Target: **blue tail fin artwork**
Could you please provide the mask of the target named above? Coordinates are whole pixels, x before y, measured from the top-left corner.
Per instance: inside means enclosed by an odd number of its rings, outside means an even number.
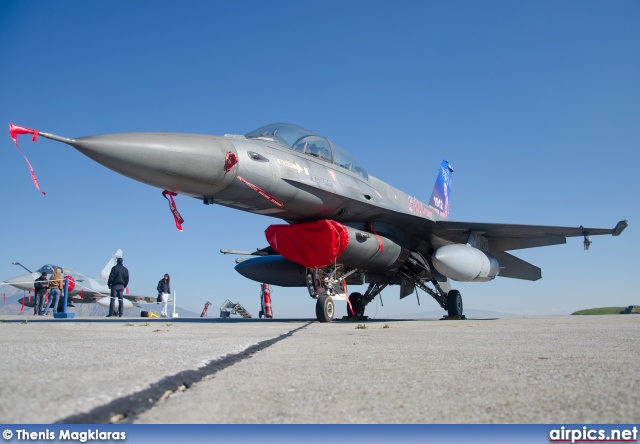
[[[448,219],[450,206],[451,177],[454,170],[447,160],[443,160],[430,198],[429,205],[434,208],[439,215],[445,219]]]

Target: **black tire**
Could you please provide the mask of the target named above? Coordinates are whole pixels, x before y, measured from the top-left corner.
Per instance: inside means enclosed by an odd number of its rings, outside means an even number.
[[[364,316],[365,306],[364,308],[363,294],[356,292],[349,294],[348,298],[351,305],[347,304],[347,310],[348,316],[356,316],[360,317]]]
[[[263,314],[263,312],[261,311],[259,311],[259,318],[262,318]]]
[[[149,317],[149,315],[148,311],[142,310],[141,313],[141,315],[139,316],[144,317]]]
[[[323,294],[318,297],[316,305],[316,314],[318,322],[332,322],[335,310],[335,306],[333,300],[328,294]]]
[[[462,316],[463,312],[463,304],[461,295],[458,290],[450,290],[447,295],[447,308],[449,316]]]

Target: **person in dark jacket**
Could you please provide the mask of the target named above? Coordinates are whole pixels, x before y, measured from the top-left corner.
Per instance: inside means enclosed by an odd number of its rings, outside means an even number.
[[[163,278],[158,283],[157,290],[159,294],[160,300],[162,304],[161,317],[167,317],[167,309],[168,301],[170,294],[170,278],[169,274],[165,274]]]
[[[43,271],[40,277],[34,280],[35,298],[34,315],[44,315],[44,310],[46,294],[49,286],[47,276],[47,272]]]
[[[117,263],[111,270],[108,280],[107,285],[111,291],[110,298],[111,296],[109,313],[106,317],[117,316],[122,317],[123,313],[123,299],[124,291],[129,282],[129,276],[128,269],[124,267],[122,258],[117,258]],[[117,296],[119,303],[118,311],[115,310],[115,299]]]

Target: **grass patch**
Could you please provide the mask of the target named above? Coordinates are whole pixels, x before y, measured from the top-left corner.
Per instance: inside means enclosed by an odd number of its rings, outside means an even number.
[[[626,307],[600,307],[602,308],[597,308],[581,310],[572,313],[572,315],[593,315],[616,314],[620,314],[624,311]]]

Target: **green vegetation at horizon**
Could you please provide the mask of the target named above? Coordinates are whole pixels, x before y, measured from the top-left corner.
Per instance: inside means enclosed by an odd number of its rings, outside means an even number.
[[[581,310],[572,313],[572,315],[592,315],[615,314],[619,314],[623,313],[626,307],[600,307],[602,308],[597,308]]]

